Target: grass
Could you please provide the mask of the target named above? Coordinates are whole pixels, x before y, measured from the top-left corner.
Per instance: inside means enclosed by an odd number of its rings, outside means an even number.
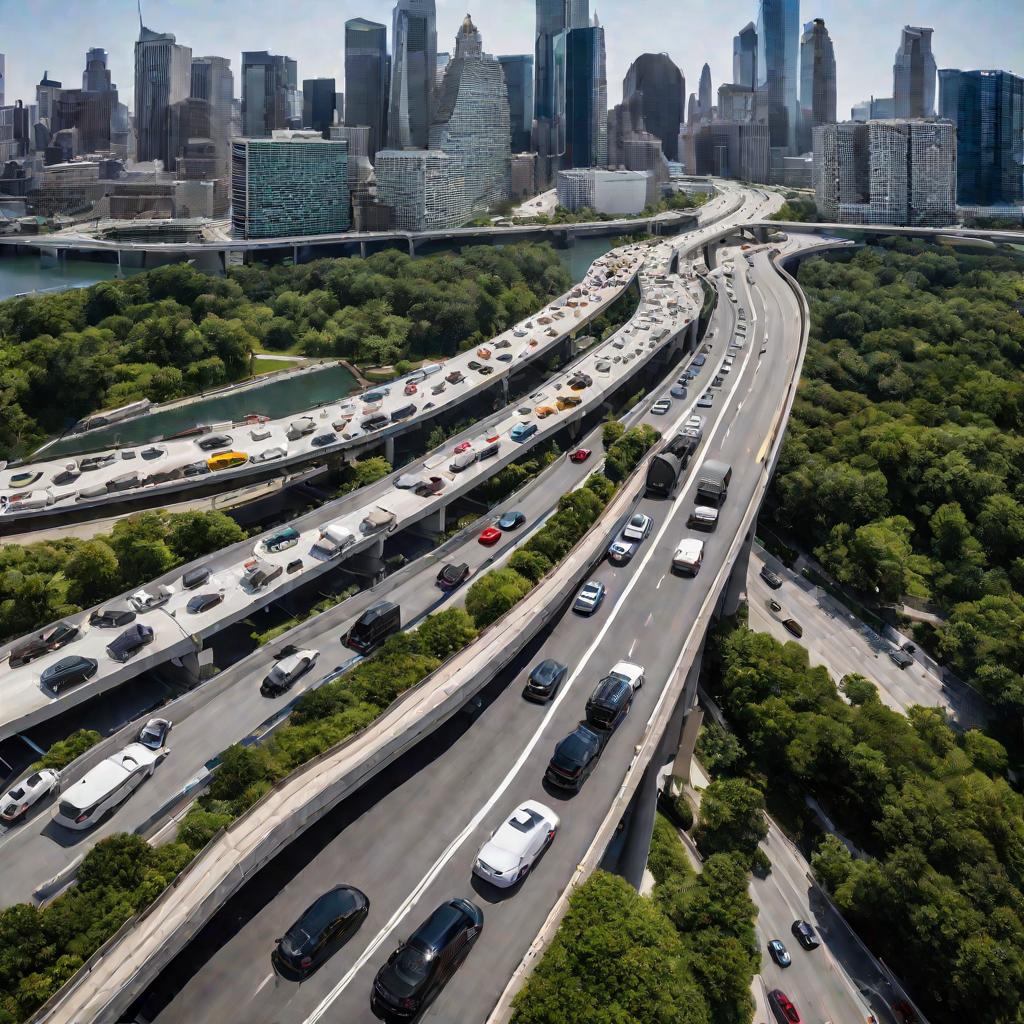
[[[267,357],[256,357],[253,362],[253,375],[259,375],[282,370],[295,369],[303,365],[295,362]]]

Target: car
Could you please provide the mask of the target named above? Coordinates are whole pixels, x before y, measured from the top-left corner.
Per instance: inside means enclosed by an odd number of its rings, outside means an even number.
[[[668,399],[662,399],[656,402],[655,402],[651,409],[651,413],[655,415],[664,415],[670,410],[672,402]]]
[[[382,1019],[412,1020],[433,1000],[467,957],[482,930],[484,918],[481,909],[469,899],[455,898],[442,903],[420,927],[415,930],[406,942],[401,942],[375,976],[371,998],[371,1010]]]
[[[206,583],[211,578],[212,572],[210,568],[206,566],[191,569],[184,573],[182,577],[182,585],[183,589],[190,590],[196,589]]]
[[[233,443],[232,438],[228,435],[218,434],[201,437],[197,442],[199,449],[203,451],[214,451],[220,449],[231,448]]]
[[[480,366],[478,372],[483,376],[487,376],[493,374],[494,370],[493,366],[487,364]]]
[[[128,609],[106,609],[92,612],[89,619],[90,626],[101,628],[116,628],[124,626],[135,620],[136,611]]]
[[[55,693],[59,692],[71,686],[77,685],[86,681],[94,675],[98,669],[98,663],[95,659],[78,656],[68,656],[51,665],[44,670],[40,677],[40,683]]]
[[[671,388],[670,392],[671,398],[685,399],[688,393],[686,385],[676,384]]]
[[[132,607],[138,612],[153,610],[167,603],[176,591],[173,587],[163,584],[159,584],[154,587],[152,592],[143,589],[131,595],[128,600]]]
[[[43,630],[34,636],[12,647],[9,654],[9,664],[11,668],[16,668],[24,665],[45,654],[58,650],[80,637],[79,627],[69,622],[61,621]]]
[[[442,381],[432,386],[431,390],[431,394],[435,396],[442,394],[446,389],[446,383]]]
[[[582,463],[588,460],[592,454],[592,450],[585,448],[579,448],[569,454],[570,461],[577,464]]]
[[[505,513],[499,518],[496,525],[503,531],[509,531],[517,529],[526,522],[526,517],[521,511],[514,510]]]
[[[810,951],[820,947],[820,942],[814,929],[808,922],[802,919],[797,919],[792,923],[791,930],[793,934],[804,949]]]
[[[914,661],[913,657],[905,651],[901,649],[891,649],[887,652],[890,659],[902,670],[904,670],[911,665]]]
[[[570,389],[575,390],[584,390],[593,385],[593,378],[588,374],[581,372],[577,372],[570,377],[567,382]]]
[[[467,364],[468,368],[475,371],[482,369],[483,365],[475,360],[470,360]]]
[[[186,465],[183,469],[183,475],[186,477],[192,477],[209,474],[211,470],[208,464],[204,461]]]
[[[213,592],[209,592],[197,595],[188,600],[186,607],[188,612],[194,614],[198,614],[206,612],[220,604],[224,599],[225,594],[223,590]]]
[[[572,733],[557,744],[545,773],[545,781],[554,787],[578,792],[596,766],[597,761],[603,748],[606,736],[584,724],[580,724]]]
[[[783,580],[765,564],[761,569],[759,574],[762,580],[772,589],[779,589],[783,584]]]
[[[532,669],[524,688],[523,695],[526,699],[537,702],[544,702],[554,698],[559,687],[565,678],[568,672],[567,666],[553,659],[544,659]]]
[[[442,567],[437,576],[437,584],[442,590],[449,591],[455,589],[468,579],[471,573],[469,565],[465,563],[448,563]]]
[[[337,435],[332,432],[315,436],[310,442],[312,447],[322,447],[334,443],[337,439]]]
[[[631,518],[622,532],[622,539],[629,541],[641,541],[649,535],[653,525],[653,520],[651,517],[641,513],[636,513]]]
[[[292,650],[280,658],[262,682],[260,692],[265,697],[276,697],[288,691],[300,677],[315,665],[319,656],[319,651],[314,649]]]
[[[366,404],[374,404],[382,402],[390,393],[390,387],[381,387],[376,390],[365,393],[362,397],[362,401]]]
[[[485,528],[479,536],[478,540],[480,544],[487,546],[496,544],[500,539],[502,535],[501,530],[492,525]]]
[[[428,480],[422,481],[415,486],[414,492],[417,496],[426,497],[431,497],[440,493],[444,488],[446,484],[445,480],[440,477],[432,476]]]
[[[338,885],[316,899],[277,941],[271,956],[273,966],[283,974],[293,974],[298,977],[305,977],[323,963],[335,949],[354,935],[368,915],[370,903],[366,895],[359,889],[349,885]]]
[[[721,387],[724,382],[724,378],[720,375],[716,375],[712,382],[712,387]]]
[[[42,472],[25,471],[13,474],[9,479],[8,486],[12,489],[24,489],[29,487],[40,479],[42,475]],[[84,466],[79,468],[85,468]]]
[[[141,450],[140,455],[143,460],[149,461],[157,459],[166,454],[166,449],[153,446],[145,449]]]
[[[164,747],[168,736],[172,728],[172,722],[164,718],[152,718],[147,721],[138,734],[137,741],[150,749],[158,750]]]
[[[534,411],[538,419],[543,419],[555,414],[556,410],[553,406],[544,404],[537,407]]]
[[[524,442],[538,432],[538,424],[527,422],[521,422],[512,428],[510,435],[511,440],[518,442]]]
[[[104,453],[99,455],[86,456],[79,461],[79,469],[83,472],[91,471],[112,464],[116,459],[116,453]],[[23,484],[16,484],[13,477],[11,485],[13,487],[26,486]],[[35,479],[40,477],[36,474]]]
[[[638,691],[643,686],[645,675],[645,670],[643,666],[623,661],[615,664],[608,674],[608,678],[616,679],[628,682],[634,692]]]
[[[561,411],[576,407],[582,404],[582,399],[574,395],[557,396],[556,403],[557,409]]]
[[[597,611],[604,599],[606,592],[605,584],[596,580],[591,580],[583,585],[576,596],[573,606],[575,612],[588,615]]]
[[[801,1017],[795,1006],[785,993],[780,990],[776,989],[768,992],[767,1000],[770,1007],[779,1024],[804,1024]]]
[[[465,380],[465,375],[460,371],[456,370],[448,374],[445,379],[449,384],[457,384]]]
[[[783,619],[783,626],[793,635],[798,638],[802,637],[803,631],[801,624],[792,618]]]
[[[465,440],[455,446],[453,450],[453,454],[458,455],[470,449],[472,445],[471,441]]]
[[[266,552],[276,554],[290,549],[298,544],[300,537],[299,532],[292,527],[284,527],[263,538],[258,545]]]
[[[418,387],[417,383],[411,382],[407,383],[404,389],[404,396],[410,396],[418,394]]]
[[[607,549],[607,555],[608,559],[612,564],[619,565],[625,565],[629,563],[635,553],[637,545],[628,541],[619,539],[612,542]]]
[[[106,651],[113,660],[123,663],[127,662],[143,648],[154,641],[155,634],[153,628],[143,623],[135,622],[125,630],[107,646]]]
[[[272,435],[272,431],[269,427],[262,426],[257,426],[250,430],[249,435],[252,440],[257,442],[269,439]]]
[[[23,820],[34,805],[48,795],[60,792],[61,784],[59,772],[53,769],[40,769],[14,785],[0,800],[0,822],[11,825]]]
[[[774,962],[781,968],[785,968],[791,965],[791,957],[783,942],[778,939],[773,939],[768,942],[767,947],[769,953]]]
[[[538,801],[528,800],[519,806],[502,825],[498,827],[480,849],[473,867],[473,873],[498,888],[508,888],[522,881],[542,854],[554,840],[559,824],[557,813]]]
[[[774,599],[770,599],[767,601],[767,605],[770,611],[774,613],[782,613],[782,607],[781,603]]]
[[[698,399],[697,406],[703,408],[709,408],[713,406],[714,395],[710,392],[706,392]]]

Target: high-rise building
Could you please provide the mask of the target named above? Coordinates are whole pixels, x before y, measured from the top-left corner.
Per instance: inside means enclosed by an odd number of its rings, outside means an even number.
[[[5,106],[5,87],[6,83],[5,58],[4,54],[0,52],[0,106]]]
[[[242,56],[242,131],[247,138],[270,137],[273,131],[299,127],[298,122],[302,120],[301,94],[298,88],[297,62],[285,56],[271,54],[266,51],[243,51]]]
[[[796,149],[798,116],[798,62],[800,38],[799,0],[760,0],[756,32],[757,38],[757,87],[766,91],[770,143],[772,147],[792,152]]]
[[[598,213],[612,215],[635,215],[640,213],[655,196],[651,174],[640,171],[580,168],[560,171],[557,177],[558,204],[571,211],[588,209]]]
[[[345,25],[345,91],[346,95],[345,124],[351,127],[366,125],[369,129],[369,152],[370,158],[385,145],[387,134],[388,91],[390,78],[385,25],[360,18],[348,20]]]
[[[222,161],[227,172],[230,166],[230,139],[232,135],[232,111],[234,100],[234,80],[229,59],[217,55],[192,58],[190,97],[208,102],[210,109],[210,137],[222,155]]]
[[[36,101],[38,109],[38,116],[48,124],[53,114],[53,105],[63,85],[60,81],[49,79],[48,71],[44,71],[44,75],[36,87]]]
[[[703,119],[710,119],[712,115],[713,99],[711,74],[709,64],[705,63],[702,69],[699,81],[698,97],[699,117]]]
[[[232,229],[238,238],[262,238],[346,232],[350,225],[350,207],[347,168],[347,142],[327,141],[316,131],[276,130],[270,139],[234,139],[232,143]]]
[[[818,208],[823,217],[843,223],[944,226],[955,221],[956,167],[955,127],[951,121],[930,119],[893,119],[889,120],[820,125],[813,130],[813,180]]]
[[[85,69],[83,73],[82,91],[96,92],[117,89],[111,82],[111,74],[107,67],[108,59],[107,51],[101,48],[90,48],[87,52]]]
[[[456,37],[455,53],[446,70],[429,133],[429,149],[443,151],[449,158],[449,170],[457,179],[457,187],[451,194],[451,215],[462,222],[474,214],[510,197],[510,112],[504,73],[499,61],[484,52],[480,35],[468,14]]]
[[[823,18],[817,18],[805,25],[801,40],[800,61],[800,108],[799,149],[802,154],[812,149],[812,129],[818,125],[836,122],[836,64],[833,45]]]
[[[82,153],[96,153],[109,151],[111,147],[111,126],[117,104],[117,90],[90,91],[75,89],[64,89],[59,92],[53,105],[50,128],[52,132],[70,128],[77,128],[79,132],[79,143]]]
[[[180,141],[181,151],[177,171],[178,177],[183,180],[213,181],[214,185],[213,200],[213,214],[220,217],[227,212],[230,191],[232,119],[234,81],[229,59],[218,56],[193,57],[191,72],[191,98],[194,104],[181,128],[185,133]],[[200,133],[204,122],[208,127],[205,135]]]
[[[770,171],[769,129],[766,122],[715,121],[701,123],[692,127],[693,167],[687,166],[688,173],[707,174],[756,182],[768,182]]]
[[[684,119],[685,103],[685,80],[683,74],[666,53],[655,54],[647,53],[637,58],[629,68],[623,82],[623,102],[628,106],[633,96],[638,96],[645,129],[660,140],[665,158],[677,162],[680,158],[678,145],[679,131]]]
[[[136,135],[136,158],[140,161],[161,160],[166,171],[173,171],[176,154],[172,137],[170,108],[174,104],[190,98],[192,52],[188,46],[177,45],[174,34],[154,32],[140,25],[140,36],[135,46],[135,87],[134,112]]]
[[[651,171],[659,184],[669,181],[670,176],[661,139],[646,130],[643,109],[644,94],[635,90],[624,101],[609,112],[608,123],[608,166],[614,169],[623,169],[633,171]]]
[[[324,137],[328,138],[328,129],[333,124],[336,99],[335,79],[331,78],[305,79],[302,86],[303,101],[303,128],[311,128],[321,132]]]
[[[435,75],[434,83],[435,91],[439,90],[446,70],[451,59],[451,53],[447,51],[442,52],[438,52],[436,56]]]
[[[717,120],[747,123],[757,120],[766,120],[764,94],[748,86],[731,83],[725,83],[718,88],[718,115]]]
[[[896,118],[918,118],[935,116],[936,62],[932,53],[932,28],[905,26],[902,32],[901,43],[894,60],[894,113]]]
[[[753,22],[749,22],[733,39],[733,84],[753,88],[757,81],[757,31]]]
[[[943,68],[939,73],[939,114],[956,124],[957,140],[957,202],[963,206],[991,207],[1007,204],[1024,205],[1024,78],[1005,71],[993,70],[963,71]]]
[[[388,132],[389,147],[394,148],[426,148],[432,114],[437,62],[436,17],[434,0],[398,0],[394,10],[392,42],[393,51]]]
[[[508,96],[510,115],[511,149],[513,153],[528,151],[530,147],[534,102],[534,56],[528,55],[504,55],[497,58],[504,73]]]
[[[598,24],[595,15],[594,25],[583,28],[573,28],[561,34],[555,41],[555,62],[565,69],[557,81],[556,115],[564,126],[564,147],[561,153],[561,163],[564,168],[583,167],[604,167],[607,162],[607,133],[608,121],[606,59],[604,28]]]
[[[406,231],[421,231],[443,229],[457,226],[462,222],[457,218],[453,219],[452,212],[459,205],[457,176],[450,172],[451,159],[445,153],[434,150],[388,150],[376,153],[377,198],[380,203],[394,209],[394,225],[396,229]]]

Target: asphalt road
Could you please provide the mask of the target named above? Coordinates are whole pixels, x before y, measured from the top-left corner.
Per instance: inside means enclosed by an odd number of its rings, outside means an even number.
[[[346,825],[335,835],[319,829],[320,846],[303,848],[302,865],[293,873],[267,868],[251,885],[260,890],[261,912],[233,927],[221,920],[210,948],[195,947],[201,966],[157,1019],[166,1022],[206,1019],[302,1022],[371,1020],[368,998],[373,975],[395,944],[444,898],[465,894],[484,906],[487,924],[470,958],[424,1018],[433,1021],[471,1021],[485,1018],[585,851],[617,792],[632,752],[683,649],[689,647],[697,611],[724,577],[724,557],[761,472],[756,460],[781,401],[797,352],[796,332],[782,330],[797,320],[796,300],[760,254],[756,259],[763,300],[751,302],[745,281],[737,284],[740,300],[754,317],[752,336],[709,415],[706,437],[677,498],[671,502],[642,500],[637,507],[655,517],[656,526],[630,565],[618,569],[604,562],[594,574],[609,587],[605,604],[590,620],[566,613],[523,667],[455,742],[424,752],[416,769],[356,812],[343,804],[330,819]],[[622,657],[645,664],[647,681],[625,722],[610,739],[597,768],[579,795],[572,798],[546,791],[540,780],[554,744],[573,729],[596,680]],[[276,936],[323,890],[341,881],[361,887],[371,898],[371,912],[360,933],[301,986],[285,982],[271,972],[269,957]],[[470,871],[476,851],[491,829],[517,804],[530,797],[549,801],[563,818],[560,834],[528,879],[505,895],[473,880]],[[692,503],[697,469],[707,456],[729,460],[735,469],[718,531],[707,535],[703,570],[694,580],[673,576],[669,566]],[[570,675],[553,704],[540,708],[521,700],[521,687],[531,664],[550,655],[570,665]],[[683,402],[658,424],[668,434],[670,417],[687,415],[690,403]],[[732,325],[726,321],[716,340],[716,360]],[[764,357],[759,353],[765,329],[773,339]]]

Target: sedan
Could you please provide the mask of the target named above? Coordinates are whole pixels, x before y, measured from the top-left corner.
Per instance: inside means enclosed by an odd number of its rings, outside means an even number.
[[[522,512],[513,510],[505,513],[498,519],[497,526],[503,531],[516,529],[523,525],[526,521],[526,517]]]
[[[59,793],[61,785],[59,772],[52,769],[43,769],[32,774],[18,783],[0,799],[0,821],[9,825],[24,819],[31,808],[42,799],[52,793]]]
[[[783,626],[793,635],[798,638],[802,637],[803,633],[803,629],[799,622],[792,618],[783,619]]]
[[[607,551],[608,560],[615,565],[625,565],[630,562],[636,550],[636,545],[624,540],[617,540],[611,543]]]
[[[136,622],[131,625],[105,648],[112,659],[122,663],[126,662],[144,647],[152,643],[155,635],[153,628],[142,623]]]
[[[604,599],[606,592],[605,586],[601,581],[591,580],[584,584],[578,593],[573,605],[573,610],[578,613],[588,615],[597,611]]]
[[[624,540],[640,542],[649,535],[653,525],[653,519],[649,516],[638,513],[632,516],[623,531],[622,536]]]
[[[533,668],[528,678],[523,694],[526,699],[539,702],[544,702],[553,698],[568,672],[567,666],[553,659],[545,659]]]
[[[508,888],[523,880],[537,860],[552,842],[558,829],[559,818],[550,808],[536,801],[526,801],[496,830],[480,849],[473,867],[473,873],[499,888]]]
[[[485,377],[494,373],[494,367],[489,365],[481,365],[478,372]]]
[[[577,792],[595,768],[604,744],[604,737],[584,724],[580,724],[575,731],[557,744],[545,774],[545,780],[552,786]]]
[[[135,620],[136,612],[129,609],[106,609],[92,612],[89,621],[90,625],[99,628],[116,628],[124,626]]]
[[[95,659],[78,656],[70,656],[60,660],[43,671],[40,677],[41,684],[56,694],[69,687],[83,683],[94,675],[98,669],[98,664]]]
[[[76,625],[68,622],[59,622],[12,648],[9,655],[10,668],[16,668],[29,663],[40,656],[60,649],[79,637],[80,631]]]
[[[714,395],[710,392],[706,392],[698,399],[697,406],[703,408],[709,408],[713,406]]]
[[[204,593],[191,598],[187,604],[187,612],[194,614],[203,613],[219,605],[224,599],[225,594],[223,590],[220,591]]]
[[[475,360],[471,360],[467,363],[467,367],[472,370],[479,371],[484,365]]]
[[[902,670],[912,665],[914,661],[913,657],[901,649],[891,649],[887,652],[890,659]]]
[[[201,438],[197,443],[201,451],[214,451],[220,449],[230,448],[233,444],[231,436],[226,435],[212,435]]]
[[[497,356],[498,361],[506,362],[511,362],[514,357],[509,353],[502,353]]]
[[[573,463],[582,463],[588,460],[592,453],[592,449],[580,448],[570,453],[569,458]]]
[[[671,388],[670,392],[671,398],[685,399],[688,393],[685,385],[677,384]]]
[[[295,651],[280,658],[262,682],[260,692],[265,697],[276,697],[288,691],[300,677],[316,664],[320,651],[313,649]]]
[[[311,446],[316,447],[322,447],[334,443],[337,439],[337,435],[333,432],[315,436],[311,442]]]
[[[446,591],[454,590],[468,579],[471,573],[469,565],[465,563],[447,563],[439,572],[436,580],[439,587]]]
[[[164,718],[153,718],[148,720],[139,733],[137,741],[149,749],[158,750],[162,749],[172,728],[172,722]]]
[[[820,946],[820,942],[813,927],[809,923],[802,919],[798,919],[792,923],[791,931],[805,950],[814,950]]]
[[[759,574],[762,580],[772,589],[780,589],[784,581],[780,577],[766,566],[762,566]]]
[[[303,979],[325,960],[331,952],[354,935],[368,915],[370,902],[363,892],[353,886],[339,885],[320,896],[308,907],[278,941],[271,956],[275,967]]]
[[[500,539],[502,535],[501,530],[494,526],[487,526],[481,533],[478,539],[480,544],[487,546],[495,545]]]
[[[671,409],[671,400],[667,399],[662,399],[653,404],[650,412],[655,415],[664,415]]]
[[[767,943],[768,952],[775,963],[781,968],[785,968],[791,965],[791,957],[783,942],[778,939],[772,939]]]
[[[803,1024],[802,1019],[794,1004],[783,991],[775,989],[768,993],[768,1002],[777,1021],[781,1024]]]

